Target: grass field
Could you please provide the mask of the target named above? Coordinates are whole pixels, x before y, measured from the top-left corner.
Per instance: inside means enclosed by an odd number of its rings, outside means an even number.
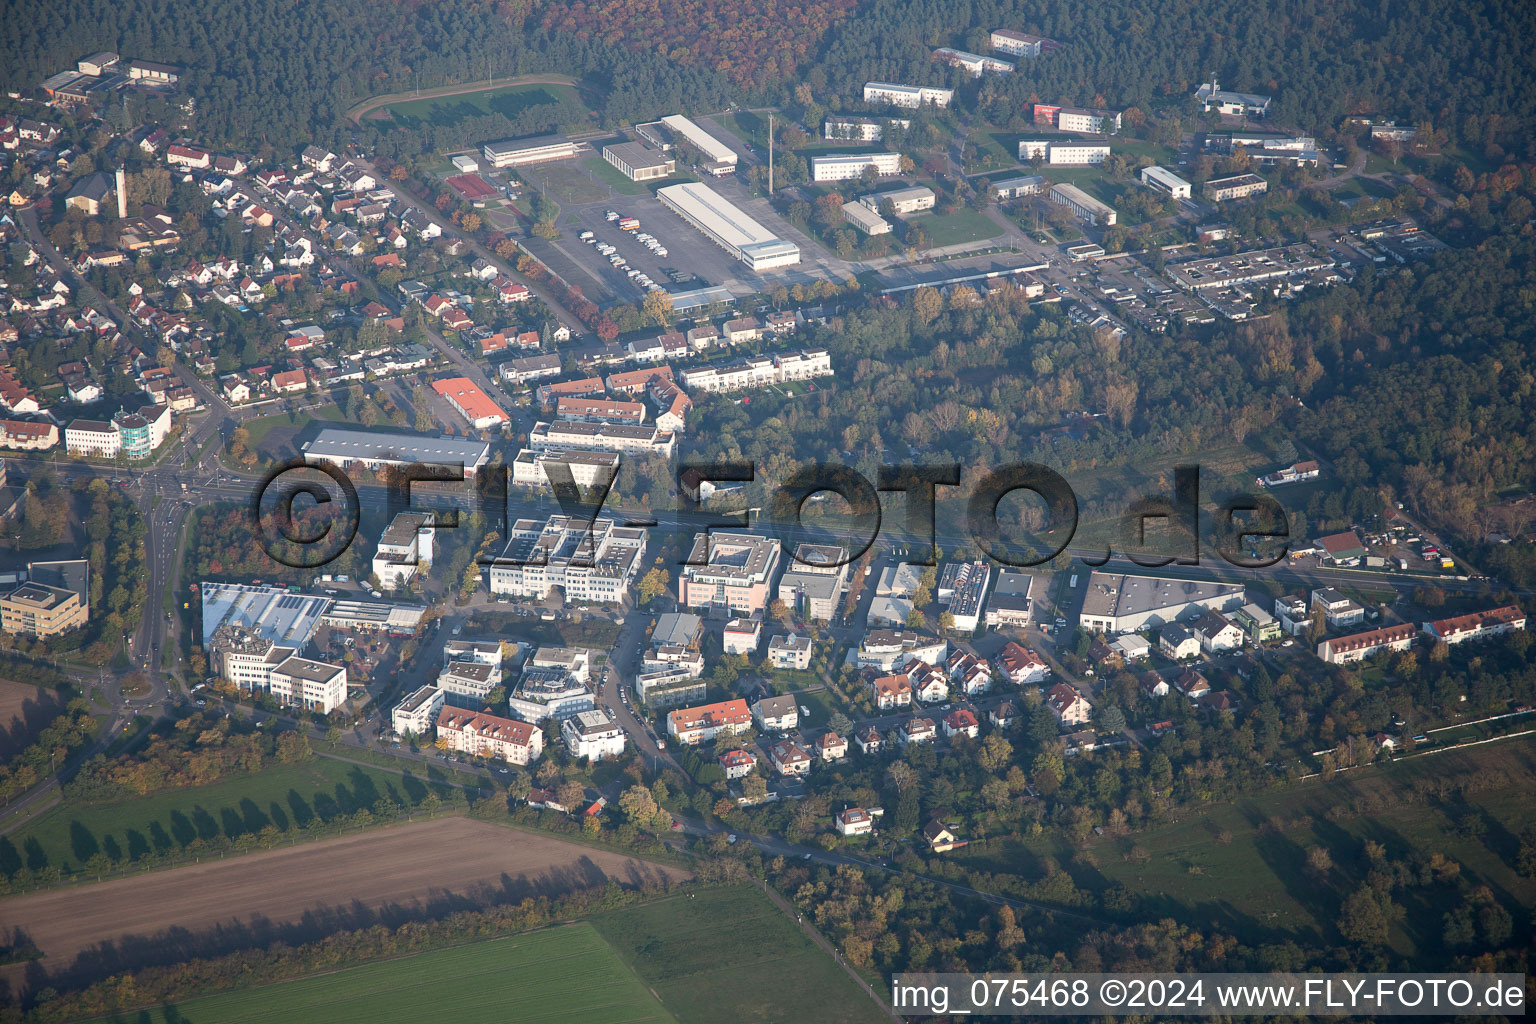
[[[1536,881],[1519,875],[1514,866],[1520,831],[1536,820],[1536,804],[1529,799],[1529,779],[1536,766],[1536,738],[1522,738],[1465,750],[1418,757],[1207,809],[1184,821],[1122,838],[1102,837],[1089,842],[1090,864],[1064,843],[1003,841],[968,848],[955,856],[975,868],[1029,874],[1046,856],[1057,857],[1083,887],[1098,891],[1118,883],[1143,900],[1138,918],[1169,917],[1227,929],[1245,941],[1338,941],[1334,930],[1341,896],[1363,880],[1359,854],[1366,839],[1382,843],[1390,857],[1400,858],[1412,851],[1443,854],[1461,865],[1461,877],[1472,885],[1488,885],[1518,922],[1536,903]],[[1391,926],[1390,943],[1397,952],[1409,957],[1444,958],[1439,943],[1442,915],[1456,904],[1455,890],[1411,893],[1407,913]],[[1507,773],[1512,783],[1475,794],[1467,802],[1399,800],[1419,779],[1470,779],[1497,772]],[[1336,865],[1322,884],[1306,873],[1306,851],[1315,846],[1329,850]],[[1487,831],[1470,835],[1458,825],[1469,813],[1480,817]],[[1355,814],[1352,809],[1365,800],[1372,813]],[[1138,847],[1148,855],[1144,863],[1130,853]]]
[[[580,923],[355,967],[298,980],[192,999],[149,1015],[121,1015],[109,1021],[173,1020],[187,1024],[269,1024],[300,1020],[323,1020],[330,1024],[373,1024],[378,1021],[447,1020],[460,1024],[501,1024],[513,1020],[559,1021],[563,1024],[664,1024],[675,1020],[589,924]]]
[[[344,418],[341,410],[332,403],[304,410],[296,414],[278,413],[254,418],[243,423],[250,436],[249,446],[253,451],[267,448],[267,440],[274,430],[283,430],[288,438],[297,433],[316,420],[339,422]]]
[[[583,158],[580,162],[581,168],[589,172],[596,178],[617,193],[625,195],[639,195],[648,191],[647,184],[632,181],[600,155],[593,155]]]
[[[913,224],[922,228],[928,234],[932,247],[938,247],[979,241],[1003,234],[1003,229],[983,213],[967,209],[962,209],[949,214],[936,214],[913,220]]]
[[[116,860],[126,857],[136,860],[156,852],[174,851],[199,838],[208,841],[221,835],[231,838],[259,831],[267,825],[300,826],[317,817],[325,822],[372,805],[386,795],[407,806],[421,802],[434,787],[444,796],[447,789],[425,779],[408,778],[318,756],[301,765],[281,766],[199,787],[168,791],[149,796],[93,805],[68,800],[0,840],[0,870],[14,871],[21,863],[34,870],[50,865],[79,865],[101,850]]]
[[[410,129],[418,128],[425,124],[441,126],[452,125],[467,119],[497,113],[513,118],[533,107],[558,104],[563,99],[581,103],[580,95],[574,87],[556,84],[524,84],[479,92],[396,102],[388,108],[399,126]]]
[[[813,1021],[819,1024],[854,1024],[888,1019],[839,967],[757,888],[740,887],[700,892],[695,898],[675,897],[594,917],[591,923],[682,1024]]]

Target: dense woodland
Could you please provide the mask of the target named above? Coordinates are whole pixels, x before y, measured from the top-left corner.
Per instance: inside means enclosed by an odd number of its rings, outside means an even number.
[[[541,71],[574,74],[605,93],[600,116],[609,124],[671,110],[718,110],[728,97],[749,103],[785,102],[802,83],[829,109],[857,102],[865,80],[949,81],[962,88],[962,100],[1002,125],[1017,122],[1031,99],[1194,113],[1188,94],[1214,72],[1228,88],[1274,94],[1275,120],[1317,133],[1333,129],[1346,113],[1363,112],[1432,126],[1479,153],[1491,146],[1529,155],[1534,70],[1523,49],[1536,30],[1536,9],[1514,0],[1471,6],[1440,0],[1331,2],[1312,0],[1258,6],[1232,1],[1146,0],[1131,4],[1001,3],[984,0],[942,0],[916,5],[897,0],[828,0],[806,5],[687,0],[486,3],[468,0],[372,4],[362,0],[256,0],[223,9],[213,19],[193,0],[65,0],[40,6],[9,0],[0,39],[0,88],[25,91],[95,48],[186,65],[199,129],[209,143],[286,148],[311,139],[334,143],[343,135],[345,110],[367,96]],[[929,61],[931,47],[950,44],[985,52],[987,31],[1003,26],[1062,40],[1066,47],[1007,76],[977,83]]]

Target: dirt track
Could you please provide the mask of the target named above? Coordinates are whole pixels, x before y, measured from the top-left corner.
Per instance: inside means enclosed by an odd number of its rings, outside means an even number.
[[[195,933],[352,918],[382,909],[406,913],[490,887],[502,898],[563,891],[612,878],[622,884],[689,878],[685,870],[464,818],[453,818],[404,825],[104,882],[54,890],[0,900],[0,923],[22,929],[47,956],[42,966],[53,969],[67,965],[78,954],[110,942],[120,950],[133,944],[119,941],[125,936],[149,936],[175,929]]]
[[[468,84],[440,87],[419,91],[404,92],[372,97],[357,104],[347,112],[346,116],[356,124],[361,124],[362,120],[378,109],[395,104],[421,99],[444,98],[533,84],[566,85],[584,91],[579,80],[570,76],[545,74],[530,74],[495,80],[489,83]]]

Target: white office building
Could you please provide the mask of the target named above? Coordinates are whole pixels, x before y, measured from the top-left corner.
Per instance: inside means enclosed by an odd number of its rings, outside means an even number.
[[[599,518],[596,522],[559,515],[542,524],[530,519],[520,519],[513,525],[503,557],[489,569],[490,592],[543,600],[553,588],[560,587],[566,600],[599,603],[622,603],[631,583],[642,567],[646,545],[646,529],[620,526],[611,518]]]
[[[1115,210],[1075,186],[1068,184],[1057,184],[1050,189],[1049,196],[1052,202],[1070,208],[1077,217],[1091,224],[1101,226],[1110,226],[1116,223],[1117,215]]]
[[[905,108],[918,108],[926,104],[931,104],[939,108],[947,107],[953,99],[953,90],[947,89],[915,86],[871,81],[864,85],[863,98],[866,103],[886,103]]]
[[[393,709],[391,719],[393,731],[399,736],[412,735],[425,738],[430,736],[439,714],[445,703],[445,695],[436,686],[426,685],[415,690]]]
[[[539,489],[552,488],[554,479],[550,474],[550,466],[556,464],[564,466],[577,486],[584,488],[612,480],[617,472],[621,456],[616,452],[548,449],[537,451],[526,448],[519,451],[512,464],[512,483],[517,486]]]
[[[589,710],[580,712],[561,723],[561,735],[571,756],[595,761],[623,756],[625,746],[625,733],[603,710]]]
[[[383,532],[372,562],[372,572],[384,589],[394,589],[405,585],[413,578],[420,567],[431,562],[433,557],[433,515],[423,513],[403,512],[398,514]]]
[[[483,147],[483,154],[490,167],[497,168],[515,167],[528,164],[573,158],[578,154],[579,145],[563,137],[551,135],[531,138],[503,140],[485,143]]]
[[[860,178],[870,169],[878,175],[885,176],[899,174],[901,155],[897,153],[869,153],[865,154],[836,154],[812,158],[812,177],[815,182],[838,181]]]
[[[1149,166],[1140,171],[1141,182],[1156,190],[1164,192],[1176,199],[1187,199],[1191,197],[1192,189],[1191,183],[1161,166]]]

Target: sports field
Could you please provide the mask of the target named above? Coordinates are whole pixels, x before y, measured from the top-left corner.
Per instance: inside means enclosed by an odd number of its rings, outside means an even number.
[[[675,1020],[589,924],[577,923],[480,943],[354,967],[304,979],[192,999],[146,1016],[145,1020],[172,1020],[188,1024],[286,1024],[293,1021],[323,1021],[327,1024],[374,1024],[385,1021],[451,1021],[455,1024],[506,1024],[511,1021],[557,1021],[561,1024],[664,1024]],[[114,1019],[139,1020],[137,1015]]]
[[[427,124],[442,126],[452,125],[464,120],[496,113],[515,119],[536,107],[547,106],[555,108],[569,103],[571,110],[580,109],[582,102],[576,87],[558,84],[538,83],[517,85],[456,95],[404,100],[392,103],[388,107],[397,125],[406,128],[417,128]]]

